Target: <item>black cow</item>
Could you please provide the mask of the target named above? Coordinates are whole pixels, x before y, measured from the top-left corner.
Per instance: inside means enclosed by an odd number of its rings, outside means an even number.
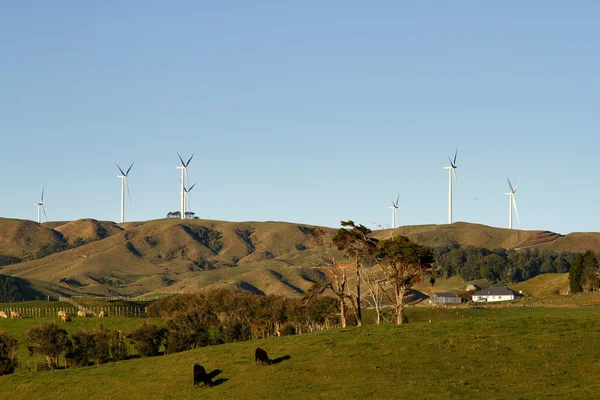
[[[271,364],[271,360],[270,360],[266,351],[258,347],[255,351],[255,361],[257,365],[269,365]]]
[[[194,364],[193,370],[194,376],[194,386],[198,385],[203,382],[205,386],[213,387],[213,383],[210,376],[206,373],[206,371],[203,366],[202,366],[198,364]]]

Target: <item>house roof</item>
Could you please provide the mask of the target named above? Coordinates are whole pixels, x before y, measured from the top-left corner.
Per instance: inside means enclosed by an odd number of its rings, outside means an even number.
[[[493,288],[484,289],[479,291],[475,293],[473,293],[473,296],[494,296],[513,295],[516,297],[522,297],[523,295],[510,289],[511,288],[503,287],[491,287]]]
[[[432,294],[435,295],[438,297],[447,297],[451,298],[458,297],[457,295],[449,292],[437,292]]]

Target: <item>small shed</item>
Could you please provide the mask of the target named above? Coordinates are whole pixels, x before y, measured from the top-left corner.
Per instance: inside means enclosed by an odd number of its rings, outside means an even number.
[[[459,304],[462,302],[462,298],[458,296],[455,294],[447,292],[440,292],[436,293],[432,293],[431,299],[432,303],[437,304]]]

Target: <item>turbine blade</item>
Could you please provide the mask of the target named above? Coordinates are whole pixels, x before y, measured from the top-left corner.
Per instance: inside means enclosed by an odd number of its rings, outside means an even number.
[[[43,189],[41,195],[41,203],[43,203],[45,188],[43,185]]]
[[[516,192],[515,191],[513,188],[513,187],[508,177],[507,180],[508,181],[511,192],[512,193]]]
[[[125,184],[127,188],[128,195],[129,201],[129,205],[131,205],[130,189],[129,188],[127,176],[125,174]]]
[[[189,189],[188,192],[186,194],[186,208],[188,212],[192,210],[191,201],[190,203]]]
[[[198,182],[195,182],[197,183],[193,183],[195,184],[191,186],[187,191],[188,193],[191,192],[191,191]]]
[[[451,166],[453,167],[454,165],[451,158],[449,156],[448,158]]]
[[[457,153],[458,151],[458,145],[455,152],[454,160],[453,165],[455,168],[456,166]]]
[[[456,168],[452,168],[452,172],[457,185],[459,184],[458,179],[457,180]]]
[[[183,179],[187,180],[187,183],[189,187],[189,178],[187,170],[187,166],[184,170],[185,172],[185,178]],[[184,181],[184,185],[185,187],[185,183]]]
[[[517,219],[520,224],[520,222],[518,212],[516,201],[514,194],[513,192],[512,199],[513,207],[514,207]]]
[[[191,157],[190,157],[188,161],[185,165],[187,167],[191,161],[195,154],[194,152]]]
[[[46,213],[45,208],[42,203],[42,210],[44,214],[46,221],[48,221],[48,218]]]
[[[398,193],[397,199],[395,205],[396,209],[397,208],[399,200],[400,193],[399,195]]]
[[[517,191],[520,184],[520,182],[519,182],[514,189],[513,193],[517,193],[515,192]]]
[[[178,150],[175,150],[182,164],[182,166],[186,167],[184,166],[186,166],[181,156],[177,151]]]
[[[115,164],[118,168],[122,175],[122,176],[126,176],[126,175],[117,163],[115,161]]]
[[[126,174],[124,175],[128,175],[130,171],[135,163],[135,160],[127,170]]]

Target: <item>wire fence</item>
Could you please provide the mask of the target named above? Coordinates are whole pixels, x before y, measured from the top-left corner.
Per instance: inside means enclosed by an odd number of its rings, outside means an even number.
[[[120,317],[143,318],[147,317],[147,307],[135,306],[109,306],[83,307],[68,306],[66,307],[0,307],[0,318],[59,318],[58,314],[61,310],[73,317],[77,316],[78,311],[85,311],[87,317],[96,317],[100,315],[100,312],[104,311],[104,315],[108,317]],[[18,312],[19,316],[14,315]]]

